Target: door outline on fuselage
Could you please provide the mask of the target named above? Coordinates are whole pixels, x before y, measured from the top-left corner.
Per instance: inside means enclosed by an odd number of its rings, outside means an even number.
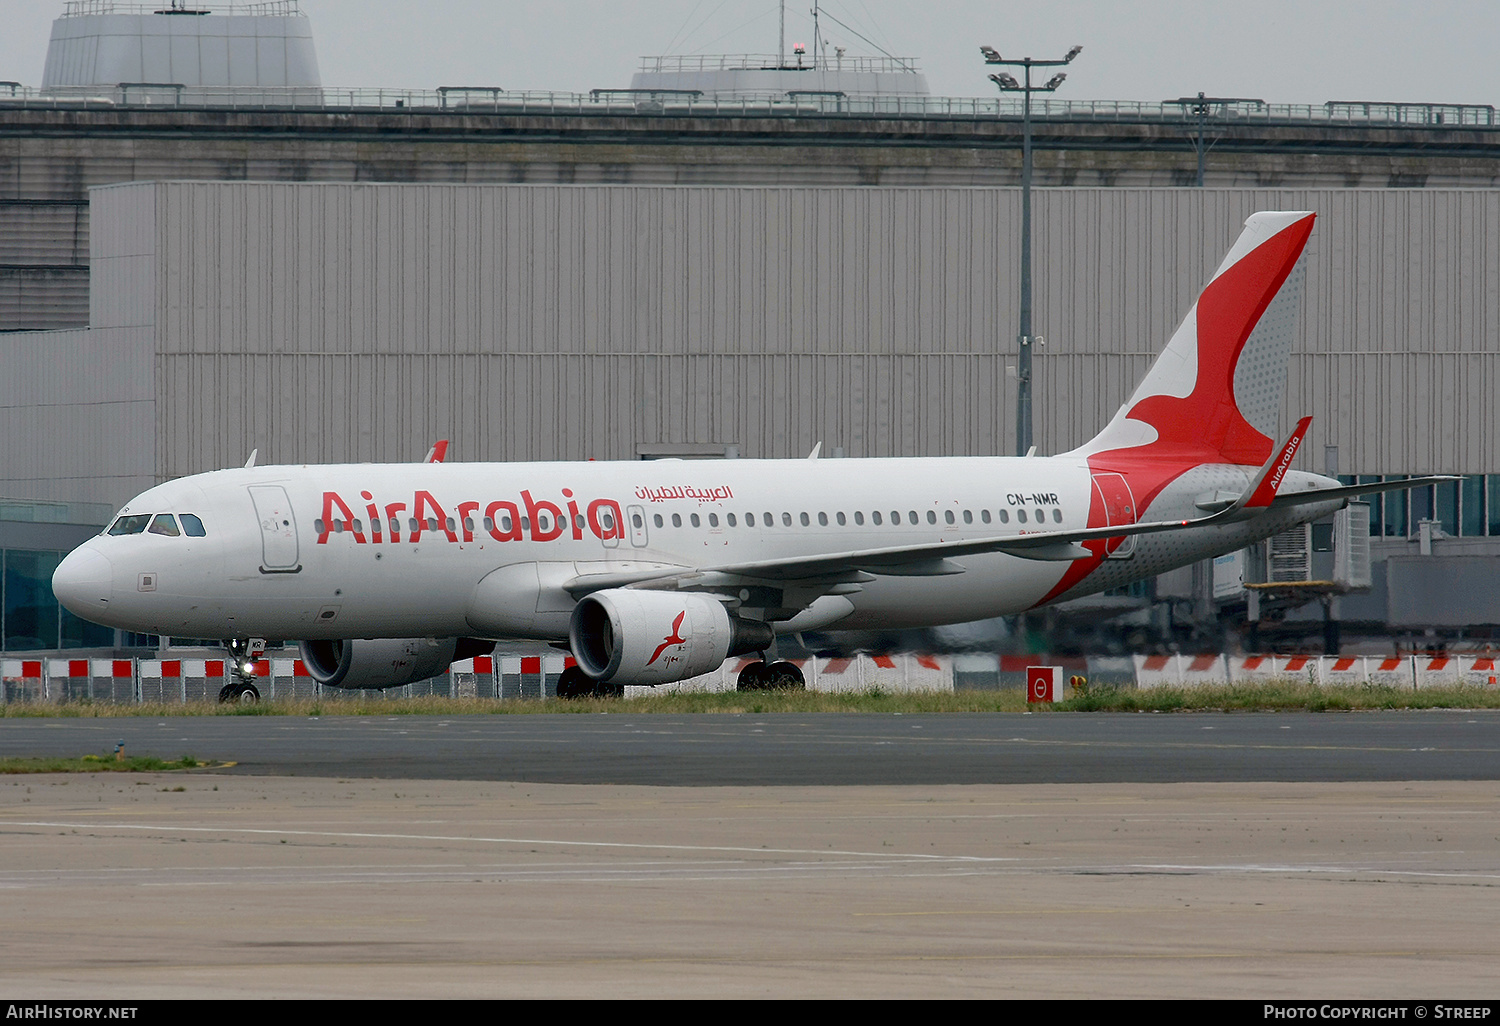
[[[286,574],[301,572],[295,516],[285,489],[279,485],[253,485],[248,488],[260,528],[262,544],[261,574]]]
[[[1105,514],[1105,526],[1121,526],[1137,522],[1138,518],[1133,496],[1127,480],[1123,475],[1115,472],[1097,472],[1092,475],[1092,482]],[[1135,553],[1135,535],[1130,535],[1122,538],[1106,539],[1107,559],[1130,559]]]
[[[636,548],[643,548],[647,546],[649,540],[645,508],[639,505],[631,505],[626,508],[626,517],[629,527],[629,532],[631,545]]]

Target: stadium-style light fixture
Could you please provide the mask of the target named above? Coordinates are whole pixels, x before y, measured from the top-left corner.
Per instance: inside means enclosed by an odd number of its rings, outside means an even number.
[[[1001,72],[988,76],[1002,91],[1022,92],[1023,99],[1022,222],[1020,320],[1018,338],[1016,455],[1027,455],[1032,447],[1032,348],[1041,339],[1032,337],[1031,238],[1031,203],[1030,198],[1032,171],[1031,121],[1031,93],[1036,92],[1052,92],[1066,80],[1066,73],[1058,72],[1045,85],[1032,86],[1031,75],[1032,67],[1058,67],[1069,64],[1082,52],[1082,45],[1074,45],[1061,60],[1005,59],[991,46],[980,46],[986,64],[1022,67],[1025,71],[1023,84],[1009,73]]]

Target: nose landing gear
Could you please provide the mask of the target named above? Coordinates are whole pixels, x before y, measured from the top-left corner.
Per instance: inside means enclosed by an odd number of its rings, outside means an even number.
[[[220,690],[218,699],[221,704],[253,705],[260,701],[261,695],[255,684],[255,663],[263,656],[266,643],[264,639],[231,639],[223,642],[230,655],[230,670],[234,679]]]

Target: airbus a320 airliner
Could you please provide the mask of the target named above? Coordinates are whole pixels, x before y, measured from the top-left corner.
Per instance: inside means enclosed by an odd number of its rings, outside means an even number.
[[[558,684],[558,694],[617,693],[624,684],[660,685],[708,672],[732,656],[760,654],[739,676],[742,689],[801,682],[793,663],[765,661],[778,636],[803,631],[931,626],[1013,614],[1121,585],[1242,547],[1341,508],[1355,495],[1384,489],[1289,470],[1310,420],[1304,418],[1280,445],[1275,437],[1302,283],[1302,255],[1316,218],[1309,212],[1257,212],[1133,395],[1094,440],[1061,456],[1019,457],[458,464],[247,466],[170,481],[133,498],[107,530],[66,556],[52,579],[59,602],[83,619],[134,632],[226,640],[241,674],[226,696],[255,695],[247,665],[264,639],[296,639],[308,671],[324,686],[380,689],[427,678],[505,638],[543,641],[571,649],[575,662]],[[1426,477],[1386,485],[1415,488]]]

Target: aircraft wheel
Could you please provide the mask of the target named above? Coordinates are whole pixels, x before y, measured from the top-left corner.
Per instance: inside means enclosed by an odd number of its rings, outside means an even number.
[[[787,661],[777,661],[769,665],[764,672],[766,682],[765,687],[770,690],[805,690],[805,679],[800,669],[794,663]]]
[[[598,697],[607,698],[623,698],[623,693],[624,684],[617,682],[595,682],[594,694]]]
[[[218,700],[221,704],[234,704],[249,705],[258,703],[262,697],[254,685],[236,681],[224,686],[219,693]]]
[[[556,688],[556,697],[560,699],[570,699],[588,696],[594,694],[595,682],[576,665],[565,669],[558,680]]]
[[[737,679],[736,691],[745,692],[764,690],[767,686],[767,664],[762,661],[755,661],[745,666],[741,671]]]

